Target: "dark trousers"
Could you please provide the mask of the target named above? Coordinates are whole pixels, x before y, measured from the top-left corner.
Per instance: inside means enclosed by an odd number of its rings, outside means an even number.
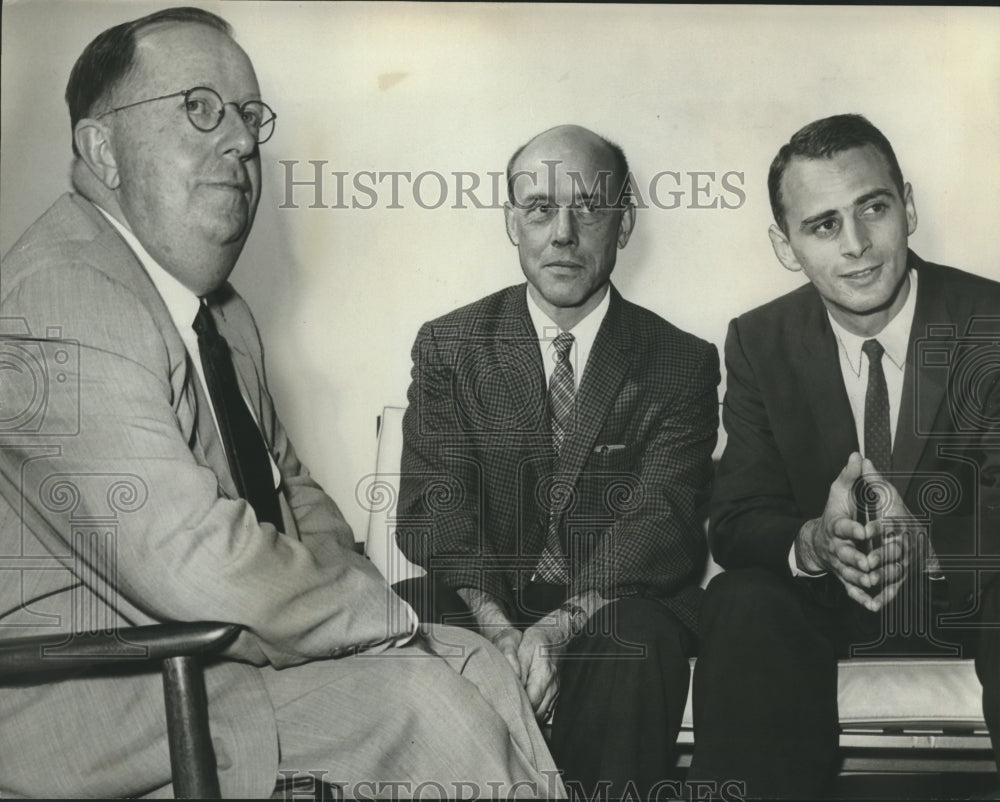
[[[744,781],[748,797],[809,799],[822,796],[836,769],[839,734],[837,698],[837,660],[848,656],[861,645],[879,640],[882,619],[849,600],[831,576],[820,580],[782,578],[766,570],[750,569],[721,573],[709,585],[701,612],[699,632],[699,655],[692,688],[696,746],[688,780]],[[1000,629],[972,626],[963,632],[940,631],[934,637],[963,646],[965,656],[975,653],[977,674],[983,686],[983,707],[999,767],[1000,756]],[[981,621],[1000,622],[1000,581],[993,581],[982,595]],[[865,651],[904,655],[909,641],[889,639]]]
[[[624,598],[607,605],[588,621],[586,629],[569,643],[560,667],[560,691],[553,719],[550,746],[555,762],[562,769],[570,796],[592,798],[598,789],[607,788],[608,799],[631,795],[644,799],[674,777],[674,747],[685,707],[689,682],[689,657],[694,654],[694,636],[658,601],[640,598]],[[474,627],[470,611],[453,591],[423,579],[400,582],[393,588],[416,609],[422,620]],[[515,624],[522,630],[566,600],[566,589],[558,586],[529,584],[520,596]]]

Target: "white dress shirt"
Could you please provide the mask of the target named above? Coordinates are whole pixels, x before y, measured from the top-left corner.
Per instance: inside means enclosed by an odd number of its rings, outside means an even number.
[[[610,306],[610,287],[609,285],[601,302],[569,331],[575,337],[569,354],[570,364],[573,368],[574,390],[578,392],[596,336]],[[530,286],[527,292],[527,306],[539,343],[547,387],[556,364],[556,354],[554,340],[562,331],[537,304],[530,293]]]
[[[201,350],[198,346],[198,335],[194,329],[194,320],[202,300],[160,266],[131,231],[119,220],[95,203],[99,212],[104,215],[134,253],[162,299],[187,351],[209,403],[208,407],[211,411],[215,429],[224,448],[226,443],[222,435],[205,379],[205,371],[201,363]],[[281,483],[281,472],[267,448],[267,457],[271,464],[271,473],[276,490]],[[260,423],[241,385],[240,394],[259,428]]]
[[[841,371],[854,419],[860,451],[865,455],[864,428],[864,414],[870,361],[861,349],[867,339],[877,339],[884,350],[882,362],[888,393],[890,416],[891,443],[894,443],[901,401],[906,356],[915,309],[917,282],[917,273],[911,269],[909,293],[904,305],[893,319],[874,337],[859,336],[848,331],[830,316],[830,322],[838,343],[838,353]]]
[[[133,251],[160,295],[189,355],[207,398],[215,427],[224,448],[225,442],[221,435],[215,410],[208,392],[197,337],[193,324],[202,300],[155,261],[131,231],[120,221],[97,204],[97,208],[114,227]],[[281,479],[280,471],[267,448],[275,489],[279,487]],[[258,423],[252,405],[248,402],[245,391],[241,385],[240,392],[254,420]]]
[[[864,429],[864,416],[869,370],[869,359],[861,349],[867,339],[877,339],[884,349],[882,362],[888,393],[891,441],[894,445],[900,407],[907,351],[915,310],[917,291],[917,271],[909,270],[910,285],[907,298],[900,310],[876,336],[861,336],[848,331],[828,313],[828,318],[838,344],[838,356],[841,373],[854,419],[860,453],[865,454]],[[799,568],[795,555],[794,543],[789,554],[789,563],[794,576],[820,576],[823,574],[808,574]]]

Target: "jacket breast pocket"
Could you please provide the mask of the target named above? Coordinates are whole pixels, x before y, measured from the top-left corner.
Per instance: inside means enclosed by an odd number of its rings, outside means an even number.
[[[594,446],[587,460],[586,467],[587,471],[602,472],[620,470],[627,470],[631,467],[634,456],[633,450],[624,443],[600,443]]]
[[[596,445],[579,479],[580,501],[579,510],[586,515],[611,520],[632,510],[644,495],[634,461],[636,457],[634,450],[622,444]]]

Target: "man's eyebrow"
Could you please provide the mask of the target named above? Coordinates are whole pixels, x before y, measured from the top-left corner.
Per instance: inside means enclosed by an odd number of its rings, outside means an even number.
[[[856,207],[864,204],[878,197],[892,196],[891,190],[887,188],[878,188],[860,196],[854,200],[852,205]],[[801,221],[800,225],[800,229],[806,228],[823,220],[838,214],[837,210],[833,209],[829,209],[812,216]]]
[[[799,229],[805,229],[823,220],[837,215],[837,211],[833,209],[830,209],[804,219],[800,223]]]
[[[584,203],[596,202],[600,203],[605,201],[603,193],[575,192],[571,202],[575,203],[586,202]],[[521,202],[542,200],[543,201],[555,202],[553,196],[549,193],[539,188],[525,195]]]
[[[548,193],[536,188],[532,191],[528,193],[519,201],[522,203],[550,200],[550,197]]]
[[[887,188],[877,188],[857,198],[854,203],[855,206],[863,205],[871,200],[879,197],[888,196],[892,197],[893,194],[891,190]]]

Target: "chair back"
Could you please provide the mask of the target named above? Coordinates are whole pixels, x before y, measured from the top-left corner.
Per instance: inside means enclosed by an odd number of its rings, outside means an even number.
[[[395,514],[399,491],[400,467],[403,441],[402,422],[405,408],[389,406],[383,409],[379,427],[375,473],[365,487],[365,494],[368,505],[369,515],[365,546],[365,554],[381,572],[389,584],[412,578],[424,576],[426,572],[423,568],[410,562],[399,549],[395,541],[396,518]]]

